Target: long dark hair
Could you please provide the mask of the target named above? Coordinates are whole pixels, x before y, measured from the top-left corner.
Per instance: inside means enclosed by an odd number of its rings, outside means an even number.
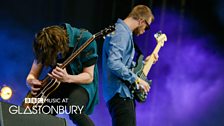
[[[63,57],[64,57],[68,51],[69,50],[68,41],[68,36],[66,31],[63,27],[59,26],[52,26],[44,28],[42,30],[35,35],[35,40],[34,38],[33,46],[35,57],[37,61],[37,63],[41,63],[48,67],[48,66],[52,66],[56,65],[57,60],[57,56],[60,52]]]

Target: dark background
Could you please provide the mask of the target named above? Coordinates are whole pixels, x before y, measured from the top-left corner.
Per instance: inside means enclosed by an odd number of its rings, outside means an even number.
[[[130,0],[90,0],[65,0],[67,1],[59,0],[51,0],[43,1],[45,0],[34,1],[22,0],[18,1],[14,0],[10,0],[1,2],[0,8],[1,20],[1,24],[6,27],[5,23],[7,23],[12,27],[21,27],[25,30],[29,31],[34,34],[36,32],[41,28],[45,26],[59,24],[65,22],[67,22],[77,27],[82,27],[88,29],[92,32],[96,32],[105,27],[116,22],[117,18],[125,18],[130,11],[133,6],[139,4],[143,4],[151,7],[153,11],[157,8],[163,11],[170,10],[174,11],[178,13],[182,16],[195,19],[199,24],[201,29],[195,29],[201,34],[212,33],[216,35],[219,39],[222,39],[223,28],[224,24],[223,9],[222,7],[223,3],[221,0],[217,0],[213,1],[205,0],[204,1],[200,0],[195,1],[191,0]],[[217,41],[217,44],[223,46],[223,43]],[[159,15],[155,15],[156,19]],[[169,21],[165,19],[164,26],[166,21]]]
[[[130,11],[133,6],[139,4],[144,4],[151,7],[156,20],[152,23],[150,31],[146,31],[144,35],[134,38],[143,52],[145,56],[150,54],[155,45],[153,34],[159,30],[167,34],[168,40],[161,50],[159,61],[152,69],[150,73],[149,78],[153,79],[153,84],[149,98],[145,104],[137,104],[137,122],[138,126],[223,126],[224,109],[223,86],[224,64],[223,51],[224,43],[223,39],[224,31],[224,2],[221,0],[134,0],[40,0],[36,1],[26,0],[10,0],[0,2],[0,38],[1,48],[0,55],[1,59],[0,66],[0,89],[4,86],[10,86],[13,90],[13,95],[11,99],[6,101],[1,99],[1,101],[19,105],[25,96],[28,89],[25,84],[25,80],[31,66],[34,57],[32,51],[32,41],[35,33],[45,26],[54,25],[66,22],[78,28],[84,28],[89,30],[90,32],[95,33],[108,26],[115,23],[118,17],[124,19]],[[111,125],[111,121],[104,101],[103,101],[101,88],[102,82],[100,77],[100,102],[91,116],[97,126],[104,126]],[[100,75],[102,72],[101,67],[101,54],[103,39],[97,40],[99,58],[98,62]],[[59,117],[65,117],[71,126],[71,123],[65,114]]]

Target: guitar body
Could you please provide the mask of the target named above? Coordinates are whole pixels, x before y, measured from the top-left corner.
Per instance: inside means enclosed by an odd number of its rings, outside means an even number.
[[[31,94],[31,91],[28,92],[25,99],[24,100],[22,104],[23,107],[27,107],[31,108],[35,106],[36,107],[42,107],[44,104],[46,99],[59,87],[61,83],[58,81],[54,79],[50,79],[46,82],[47,81],[43,81],[42,85],[44,85],[40,90],[35,96]]]
[[[44,104],[47,98],[59,87],[61,83],[58,81],[49,77],[50,76],[46,76],[43,80],[41,86],[40,90],[39,90],[35,96],[33,95],[32,95],[31,91],[28,92],[22,104],[22,106],[26,108],[27,107],[31,108],[36,107],[42,107]],[[110,27],[106,28],[95,34],[90,38],[83,44],[74,52],[59,66],[62,69],[66,68],[66,66],[74,60],[87,46],[97,38],[103,37],[104,36],[114,31],[115,30],[115,26],[108,26]]]
[[[138,59],[136,67],[133,70],[134,73],[140,78],[146,81],[150,85],[151,85],[152,81],[147,79],[147,76],[154,62],[155,61],[154,56],[150,56],[147,60],[147,61],[143,63],[144,59],[144,56],[142,55],[140,55]],[[135,84],[129,84],[128,86],[130,91],[134,96],[135,100],[139,102],[145,102],[147,97],[147,93],[145,93],[143,89],[139,88],[139,85],[134,83]],[[167,41],[167,36],[160,31],[155,34],[154,35],[155,39],[156,37],[157,44],[151,55],[155,54],[159,54],[158,53],[160,49],[164,44],[165,41]]]
[[[131,93],[133,93],[135,99],[139,102],[145,102],[147,98],[147,94],[143,91],[145,90],[140,89],[137,84],[131,84],[129,87]],[[136,66],[133,70],[134,73],[140,78],[146,81],[146,83],[147,81],[150,86],[152,82],[152,81],[147,79],[147,77],[143,74],[144,62],[143,64],[144,59],[143,61],[144,56],[142,55],[140,55],[137,62]]]

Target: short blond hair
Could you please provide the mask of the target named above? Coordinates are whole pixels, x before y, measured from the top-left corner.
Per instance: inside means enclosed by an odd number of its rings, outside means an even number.
[[[151,9],[148,7],[144,5],[138,5],[136,6],[135,6],[129,14],[128,17],[131,17],[138,20],[139,19],[143,19],[147,20],[151,18],[152,22],[154,19],[154,15],[152,13]]]

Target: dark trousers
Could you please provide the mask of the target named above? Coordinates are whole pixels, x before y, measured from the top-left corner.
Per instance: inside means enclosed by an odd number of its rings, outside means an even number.
[[[94,126],[94,124],[92,120],[85,114],[85,109],[88,103],[89,99],[88,94],[86,90],[80,86],[73,84],[61,84],[59,88],[54,92],[50,96],[49,98],[62,98],[60,99],[68,98],[68,102],[66,103],[49,103],[46,105],[52,105],[54,106],[61,105],[69,107],[70,106],[84,106],[84,108],[81,112],[77,111],[77,113],[71,113],[70,112],[69,117],[73,122],[77,126]],[[57,113],[53,114],[56,115]]]
[[[107,104],[110,114],[112,118],[112,125],[115,126],[136,126],[136,119],[135,104],[134,100],[129,98],[123,98],[118,95],[120,94],[116,94],[112,99],[107,102]]]

